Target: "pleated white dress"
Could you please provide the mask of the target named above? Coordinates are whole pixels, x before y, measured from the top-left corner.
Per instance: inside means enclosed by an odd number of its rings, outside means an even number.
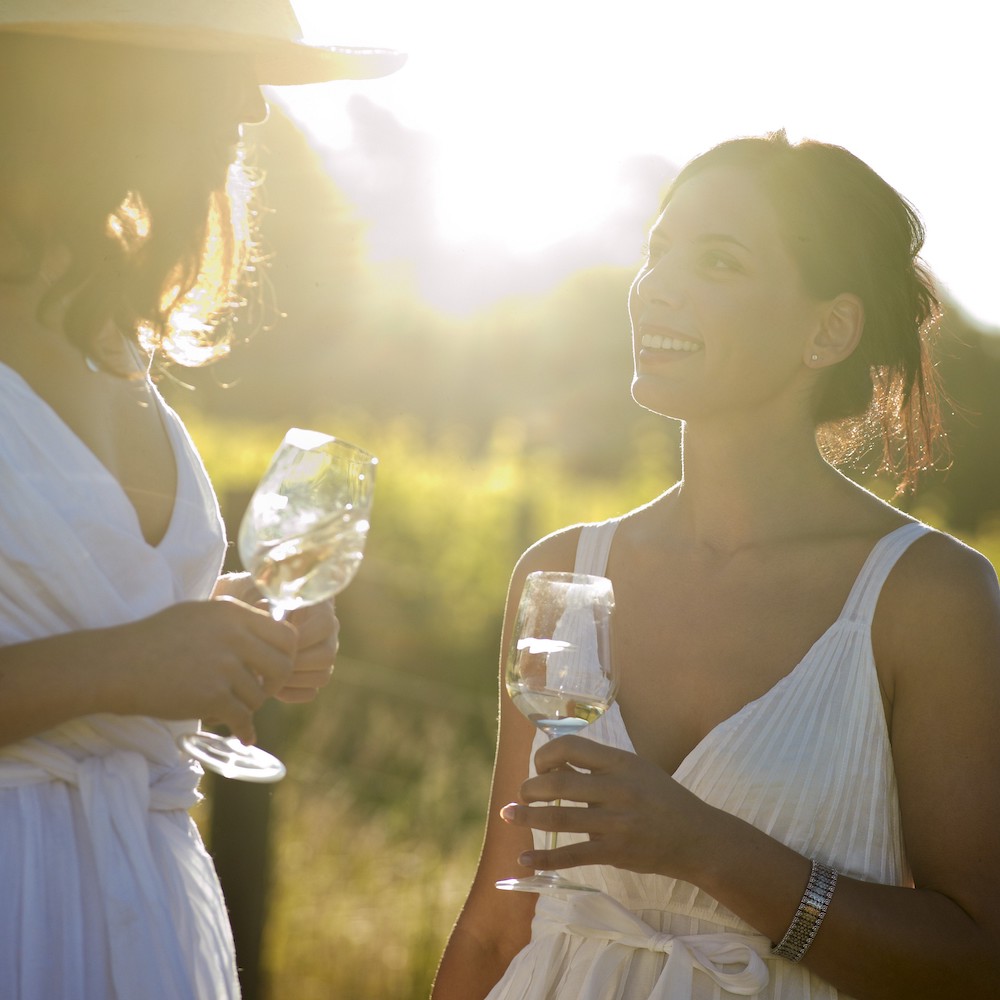
[[[905,549],[929,528],[914,521],[897,529],[877,542],[855,582],[841,614],[792,671],[766,693],[714,728],[682,763],[673,777],[705,801],[740,817],[799,852],[855,878],[890,885],[909,884],[890,743],[871,646],[871,623],[882,584]],[[804,967],[769,956],[770,942],[713,898],[691,884],[657,875],[642,875],[606,866],[572,869],[572,877],[603,892],[539,896],[530,940],[489,995],[489,1000],[717,1000],[751,995],[762,1000],[850,1000]],[[578,548],[576,571],[603,575],[617,520],[583,528]],[[582,733],[604,744],[635,752],[617,706]],[[577,835],[561,834],[559,842],[571,842]],[[537,848],[544,835],[535,831]]]
[[[197,724],[103,714],[78,719],[0,750],[0,999],[9,1000],[229,1000],[239,995],[231,933],[216,873],[187,810],[198,800],[199,767],[178,751],[174,738]],[[0,646],[83,628],[110,626],[141,618],[182,600],[209,597],[220,570],[225,543],[218,505],[204,469],[181,422],[158,396],[178,467],[177,499],[169,528],[159,546],[146,544],[129,498],[100,462],[16,372],[0,364]]]

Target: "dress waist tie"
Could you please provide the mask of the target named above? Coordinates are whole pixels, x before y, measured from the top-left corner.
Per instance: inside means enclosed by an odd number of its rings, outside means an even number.
[[[690,1000],[693,990],[693,974],[697,967],[726,992],[739,996],[755,996],[769,983],[769,972],[761,957],[770,953],[770,943],[766,937],[725,932],[704,934],[678,935],[658,932],[607,894],[597,892],[578,892],[562,896],[547,895],[538,901],[535,924],[551,922],[554,930],[666,954],[667,960],[648,1000]]]
[[[21,787],[56,780],[78,788],[91,841],[107,919],[113,979],[118,996],[127,997],[142,982],[146,1000],[192,1000],[198,995],[185,967],[169,910],[166,889],[150,844],[148,819],[150,810],[185,810],[198,801],[197,782],[200,774],[184,759],[152,781],[148,758],[134,750],[114,750],[104,755],[91,755],[79,760],[42,740],[30,739],[6,748],[0,756],[0,787]]]

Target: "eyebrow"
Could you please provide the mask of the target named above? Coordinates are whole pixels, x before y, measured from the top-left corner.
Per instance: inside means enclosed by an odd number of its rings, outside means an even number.
[[[702,234],[693,241],[698,244],[723,243],[738,247],[748,253],[754,252],[748,246],[733,236],[725,233],[709,233]],[[669,242],[668,237],[654,228],[649,235],[649,244]]]
[[[707,233],[698,237],[695,242],[700,244],[709,243],[724,243],[736,246],[749,253],[752,252],[743,242],[728,234],[724,233]]]

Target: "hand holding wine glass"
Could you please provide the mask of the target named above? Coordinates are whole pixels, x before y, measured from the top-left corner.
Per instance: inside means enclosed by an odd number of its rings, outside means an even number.
[[[328,599],[341,591],[352,581],[363,557],[372,506],[377,459],[356,446],[319,432],[294,428],[289,430],[252,496],[238,532],[238,548],[243,564],[270,605],[272,616],[280,621],[288,611]],[[235,739],[205,731],[181,736],[180,745],[205,766],[225,776],[260,782],[278,781],[286,772],[281,760],[255,747],[248,747]]]
[[[612,705],[618,685],[611,658],[610,624],[615,601],[611,581],[601,576],[541,571],[528,574],[517,612],[506,665],[505,684],[514,705],[549,738],[578,732],[600,717]],[[590,890],[588,886],[576,884],[553,872],[536,872],[534,876],[497,881],[496,888],[534,892],[557,890]],[[546,850],[556,848],[557,834],[548,832]]]

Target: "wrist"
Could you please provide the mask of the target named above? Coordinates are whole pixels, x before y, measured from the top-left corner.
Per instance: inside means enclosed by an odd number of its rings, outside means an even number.
[[[771,954],[797,964],[812,944],[824,920],[838,881],[837,871],[812,860],[810,875],[798,907],[782,939],[772,947]]]
[[[712,894],[712,886],[718,882],[724,883],[726,878],[726,859],[734,852],[736,831],[731,821],[735,818],[698,798],[687,823],[687,838],[669,860],[670,871],[664,873],[696,885]]]
[[[76,669],[81,680],[78,702],[82,708],[79,714],[108,713],[121,715],[140,714],[137,704],[142,680],[137,665],[141,663],[139,646],[131,640],[134,623],[85,631],[76,634],[75,653]]]
[[[701,802],[696,822],[692,824],[688,851],[681,856],[678,877],[697,886],[717,899],[724,900],[734,884],[739,882],[746,873],[765,860],[767,848],[777,843],[749,823],[717,807]]]

